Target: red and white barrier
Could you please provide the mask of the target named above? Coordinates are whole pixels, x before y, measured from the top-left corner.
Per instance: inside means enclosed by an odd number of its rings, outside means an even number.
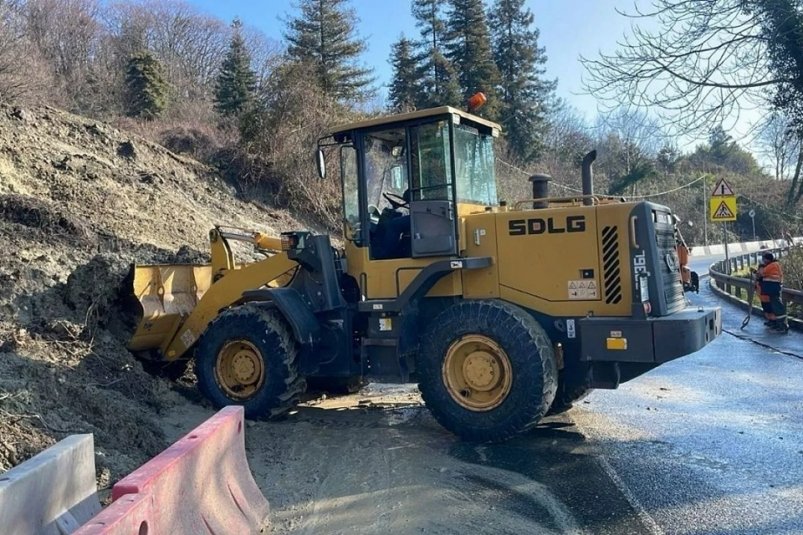
[[[72,435],[4,473],[0,474],[0,533],[19,535],[62,535],[71,533],[98,512],[101,508],[96,492],[93,438],[92,434]]]
[[[160,454],[120,481],[113,487],[112,496],[114,502],[80,528],[74,535],[153,535],[243,534],[267,532],[269,524],[269,505],[252,477],[245,454],[244,439],[243,407],[231,406],[223,409]]]

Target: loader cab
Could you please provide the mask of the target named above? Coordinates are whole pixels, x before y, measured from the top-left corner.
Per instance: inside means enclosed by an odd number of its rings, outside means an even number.
[[[480,211],[497,203],[493,142],[500,130],[498,125],[452,107],[442,107],[354,123],[337,128],[331,135],[339,152],[343,199],[344,234],[350,246],[360,249],[368,261],[376,261],[454,256],[458,254],[458,213],[474,210]]]

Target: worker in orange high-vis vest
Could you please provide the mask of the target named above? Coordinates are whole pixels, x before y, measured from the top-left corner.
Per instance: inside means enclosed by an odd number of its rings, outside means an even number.
[[[781,264],[775,259],[773,253],[764,253],[762,257],[764,261],[764,265],[761,271],[761,275],[760,282],[762,295],[768,296],[770,308],[770,312],[768,316],[769,323],[768,327],[774,331],[786,333],[788,328],[785,306],[781,299],[783,276]]]
[[[765,318],[764,325],[768,327],[773,324],[774,320],[770,319],[773,315],[769,296],[763,293],[761,287],[761,281],[763,277],[765,262],[763,258],[759,259],[759,267],[756,269],[751,269],[753,276],[753,281],[755,293],[759,299],[762,310]]]

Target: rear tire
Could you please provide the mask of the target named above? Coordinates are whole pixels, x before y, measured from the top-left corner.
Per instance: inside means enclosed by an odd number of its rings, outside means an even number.
[[[305,389],[305,382],[298,374],[297,366],[298,348],[289,326],[276,310],[265,308],[256,303],[250,303],[223,311],[209,326],[199,341],[196,351],[196,372],[199,390],[218,408],[230,405],[242,405],[248,418],[273,417],[283,414],[295,404],[299,396]]]
[[[464,439],[477,442],[501,442],[532,428],[546,413],[555,397],[558,373],[553,347],[543,328],[523,309],[506,302],[490,301],[465,301],[449,307],[437,316],[424,336],[417,362],[422,397],[436,420],[447,429]]]

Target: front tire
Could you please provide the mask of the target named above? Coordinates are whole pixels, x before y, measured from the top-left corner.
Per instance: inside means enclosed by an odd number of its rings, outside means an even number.
[[[248,418],[273,417],[283,414],[297,402],[298,397],[305,389],[305,382],[297,373],[298,348],[288,324],[275,309],[268,309],[256,303],[250,303],[229,309],[221,313],[209,326],[198,343],[196,351],[196,372],[199,390],[217,409],[229,405],[242,405]]]
[[[532,428],[546,413],[555,398],[558,373],[554,352],[548,336],[536,320],[520,307],[501,301],[465,301],[449,307],[437,316],[424,337],[417,363],[420,380],[419,386],[425,403],[437,421],[447,429],[464,439],[477,442],[501,442]]]

